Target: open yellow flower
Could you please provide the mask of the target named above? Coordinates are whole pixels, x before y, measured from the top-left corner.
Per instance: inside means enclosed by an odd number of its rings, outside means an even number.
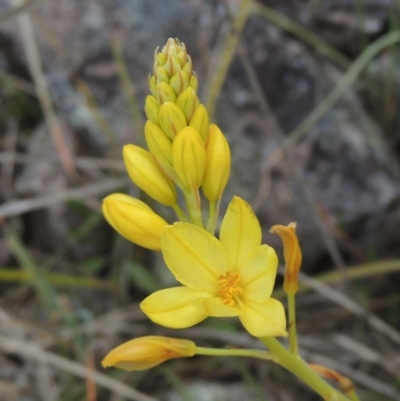
[[[261,229],[258,221],[249,204],[238,197],[234,197],[229,206],[221,226],[220,241],[203,229],[187,223],[177,223],[167,228],[162,236],[161,247],[165,262],[175,277],[183,286],[157,291],[145,299],[141,304],[141,309],[154,322],[170,328],[184,328],[192,326],[210,316],[219,317],[238,316],[242,323],[249,333],[257,337],[286,336],[286,320],[283,305],[277,300],[270,298],[275,280],[278,261],[274,250],[266,245],[261,245]]]

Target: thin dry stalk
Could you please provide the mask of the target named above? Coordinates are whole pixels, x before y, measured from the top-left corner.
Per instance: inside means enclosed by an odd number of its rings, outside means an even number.
[[[0,348],[3,352],[16,354],[22,357],[35,360],[66,372],[86,380],[89,375],[97,385],[107,389],[123,397],[136,401],[157,401],[157,399],[142,393],[122,383],[96,371],[92,372],[83,365],[42,349],[36,344],[30,342],[13,339],[4,336],[0,336]]]
[[[41,66],[41,61],[34,34],[32,23],[29,14],[25,12],[21,12],[18,16],[19,25],[30,71],[34,82],[38,98],[45,117],[46,124],[57,152],[60,158],[60,161],[66,174],[71,178],[75,177],[77,174],[74,161],[63,134],[59,120],[56,116]],[[20,0],[13,0],[13,3],[18,7],[22,5]]]
[[[112,179],[102,180],[101,182],[90,184],[76,188],[69,189],[33,198],[8,202],[0,206],[0,217],[3,218],[15,216],[34,210],[49,207],[67,200],[76,199],[84,199],[91,196],[97,196],[101,194],[111,192],[128,185],[128,178],[121,178],[117,179],[113,178]]]

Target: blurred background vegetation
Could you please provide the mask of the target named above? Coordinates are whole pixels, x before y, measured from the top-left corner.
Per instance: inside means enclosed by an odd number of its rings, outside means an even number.
[[[233,160],[232,174],[221,212],[235,193],[252,203],[262,224],[265,241],[280,250],[279,240],[267,232],[272,225],[298,222],[298,233],[304,254],[302,288],[298,296],[298,324],[301,352],[307,361],[327,365],[352,379],[362,400],[400,400],[400,244],[399,237],[400,211],[400,0],[55,0],[0,0],[0,166],[1,170],[0,305],[0,399],[5,401],[200,400],[211,401],[260,400],[283,401],[320,399],[295,379],[274,364],[247,359],[205,358],[171,361],[149,371],[134,373],[102,369],[99,362],[111,348],[137,335],[160,334],[192,339],[202,346],[260,347],[257,341],[244,332],[237,320],[209,319],[203,324],[183,331],[168,330],[150,323],[136,305],[151,291],[173,285],[161,256],[126,242],[106,224],[100,212],[101,198],[115,191],[143,197],[129,181],[120,157],[123,143],[143,144],[144,100],[148,93],[147,78],[152,66],[154,49],[175,36],[186,44],[199,78],[200,96],[230,142]],[[174,220],[169,210],[157,209],[169,221]],[[279,276],[274,296],[282,297]]]

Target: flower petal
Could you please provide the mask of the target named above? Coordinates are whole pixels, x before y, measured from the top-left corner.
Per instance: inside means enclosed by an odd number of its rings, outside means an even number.
[[[208,315],[190,304],[198,298],[207,297],[209,294],[185,287],[176,287],[158,291],[145,298],[140,305],[143,312],[154,322],[163,326],[177,329],[190,327],[205,319]]]
[[[198,298],[192,302],[192,305],[198,310],[210,316],[215,317],[225,317],[240,316],[241,311],[238,307],[234,306],[225,305],[222,301],[222,297],[208,297],[206,298]]]
[[[274,285],[277,272],[278,260],[274,249],[264,244],[253,249],[238,267],[238,271],[241,275],[242,279],[240,283],[243,289],[243,294],[240,296],[249,300],[259,302],[264,302],[271,296]]]
[[[287,336],[286,327],[286,318],[284,308],[282,303],[270,297],[266,302],[259,303],[246,300],[242,306],[242,312],[239,317],[243,325],[250,334],[256,337],[264,337]]]
[[[249,251],[261,244],[262,235],[260,225],[250,205],[245,201],[239,197],[235,196],[230,203],[227,211],[223,219],[220,232],[220,240],[227,253],[230,267],[230,271],[235,271],[238,265],[242,263]]]
[[[228,269],[227,257],[223,248],[219,241],[213,236],[200,227],[187,223],[176,223],[172,226],[167,228],[162,237],[161,242],[162,252],[167,265],[177,280],[190,288],[207,291],[214,293],[219,290],[218,276],[225,273]]]

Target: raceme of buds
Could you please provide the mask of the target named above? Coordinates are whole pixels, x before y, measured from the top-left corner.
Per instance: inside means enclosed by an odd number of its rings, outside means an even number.
[[[195,355],[196,351],[196,344],[190,340],[180,339],[158,336],[148,336],[137,338],[129,341],[115,348],[103,359],[102,364],[103,368],[114,366],[128,371],[149,369],[170,359],[185,357],[191,357]]]
[[[219,128],[214,124],[210,124],[209,136],[206,148],[206,166],[202,186],[203,193],[209,201],[217,201],[220,199],[228,181],[230,173],[231,159],[229,146],[225,137]]]
[[[206,109],[203,104],[200,104],[196,109],[190,121],[189,127],[190,126],[197,130],[197,131],[202,139],[204,144],[206,144],[208,138],[209,128],[209,120],[208,113]]]
[[[158,54],[156,49],[154,57],[153,74],[149,79],[149,85],[152,93],[159,101],[161,105],[166,101],[176,101],[172,95],[172,91],[176,97],[189,87],[197,91],[197,79],[193,71],[193,66],[191,58],[187,53],[185,44],[176,39],[170,38]],[[169,89],[165,88],[169,85]]]
[[[270,232],[278,235],[281,239],[283,243],[285,265],[284,288],[285,292],[289,294],[295,294],[298,289],[298,275],[301,265],[302,259],[302,255],[297,236],[295,232],[296,224],[292,222],[287,226],[279,225],[275,225],[271,228]]]
[[[177,134],[177,133],[187,126],[186,118],[183,112],[176,103],[170,102],[166,102],[160,106],[158,113],[159,124],[161,128],[172,141]]]
[[[206,163],[206,151],[202,139],[196,130],[191,127],[186,127],[178,133],[173,142],[172,148],[173,162],[173,167],[178,178],[187,191],[191,191],[195,188],[197,189],[201,186],[203,179]]]
[[[131,179],[137,186],[158,202],[167,206],[172,206],[176,204],[177,200],[177,193],[174,183],[164,174],[152,155],[144,149],[138,146],[131,144],[123,146],[123,156],[126,168]]]
[[[143,202],[124,194],[115,193],[108,196],[103,200],[102,211],[109,224],[121,235],[130,241],[148,249],[160,251],[161,247],[161,237],[168,224],[148,206]]]

